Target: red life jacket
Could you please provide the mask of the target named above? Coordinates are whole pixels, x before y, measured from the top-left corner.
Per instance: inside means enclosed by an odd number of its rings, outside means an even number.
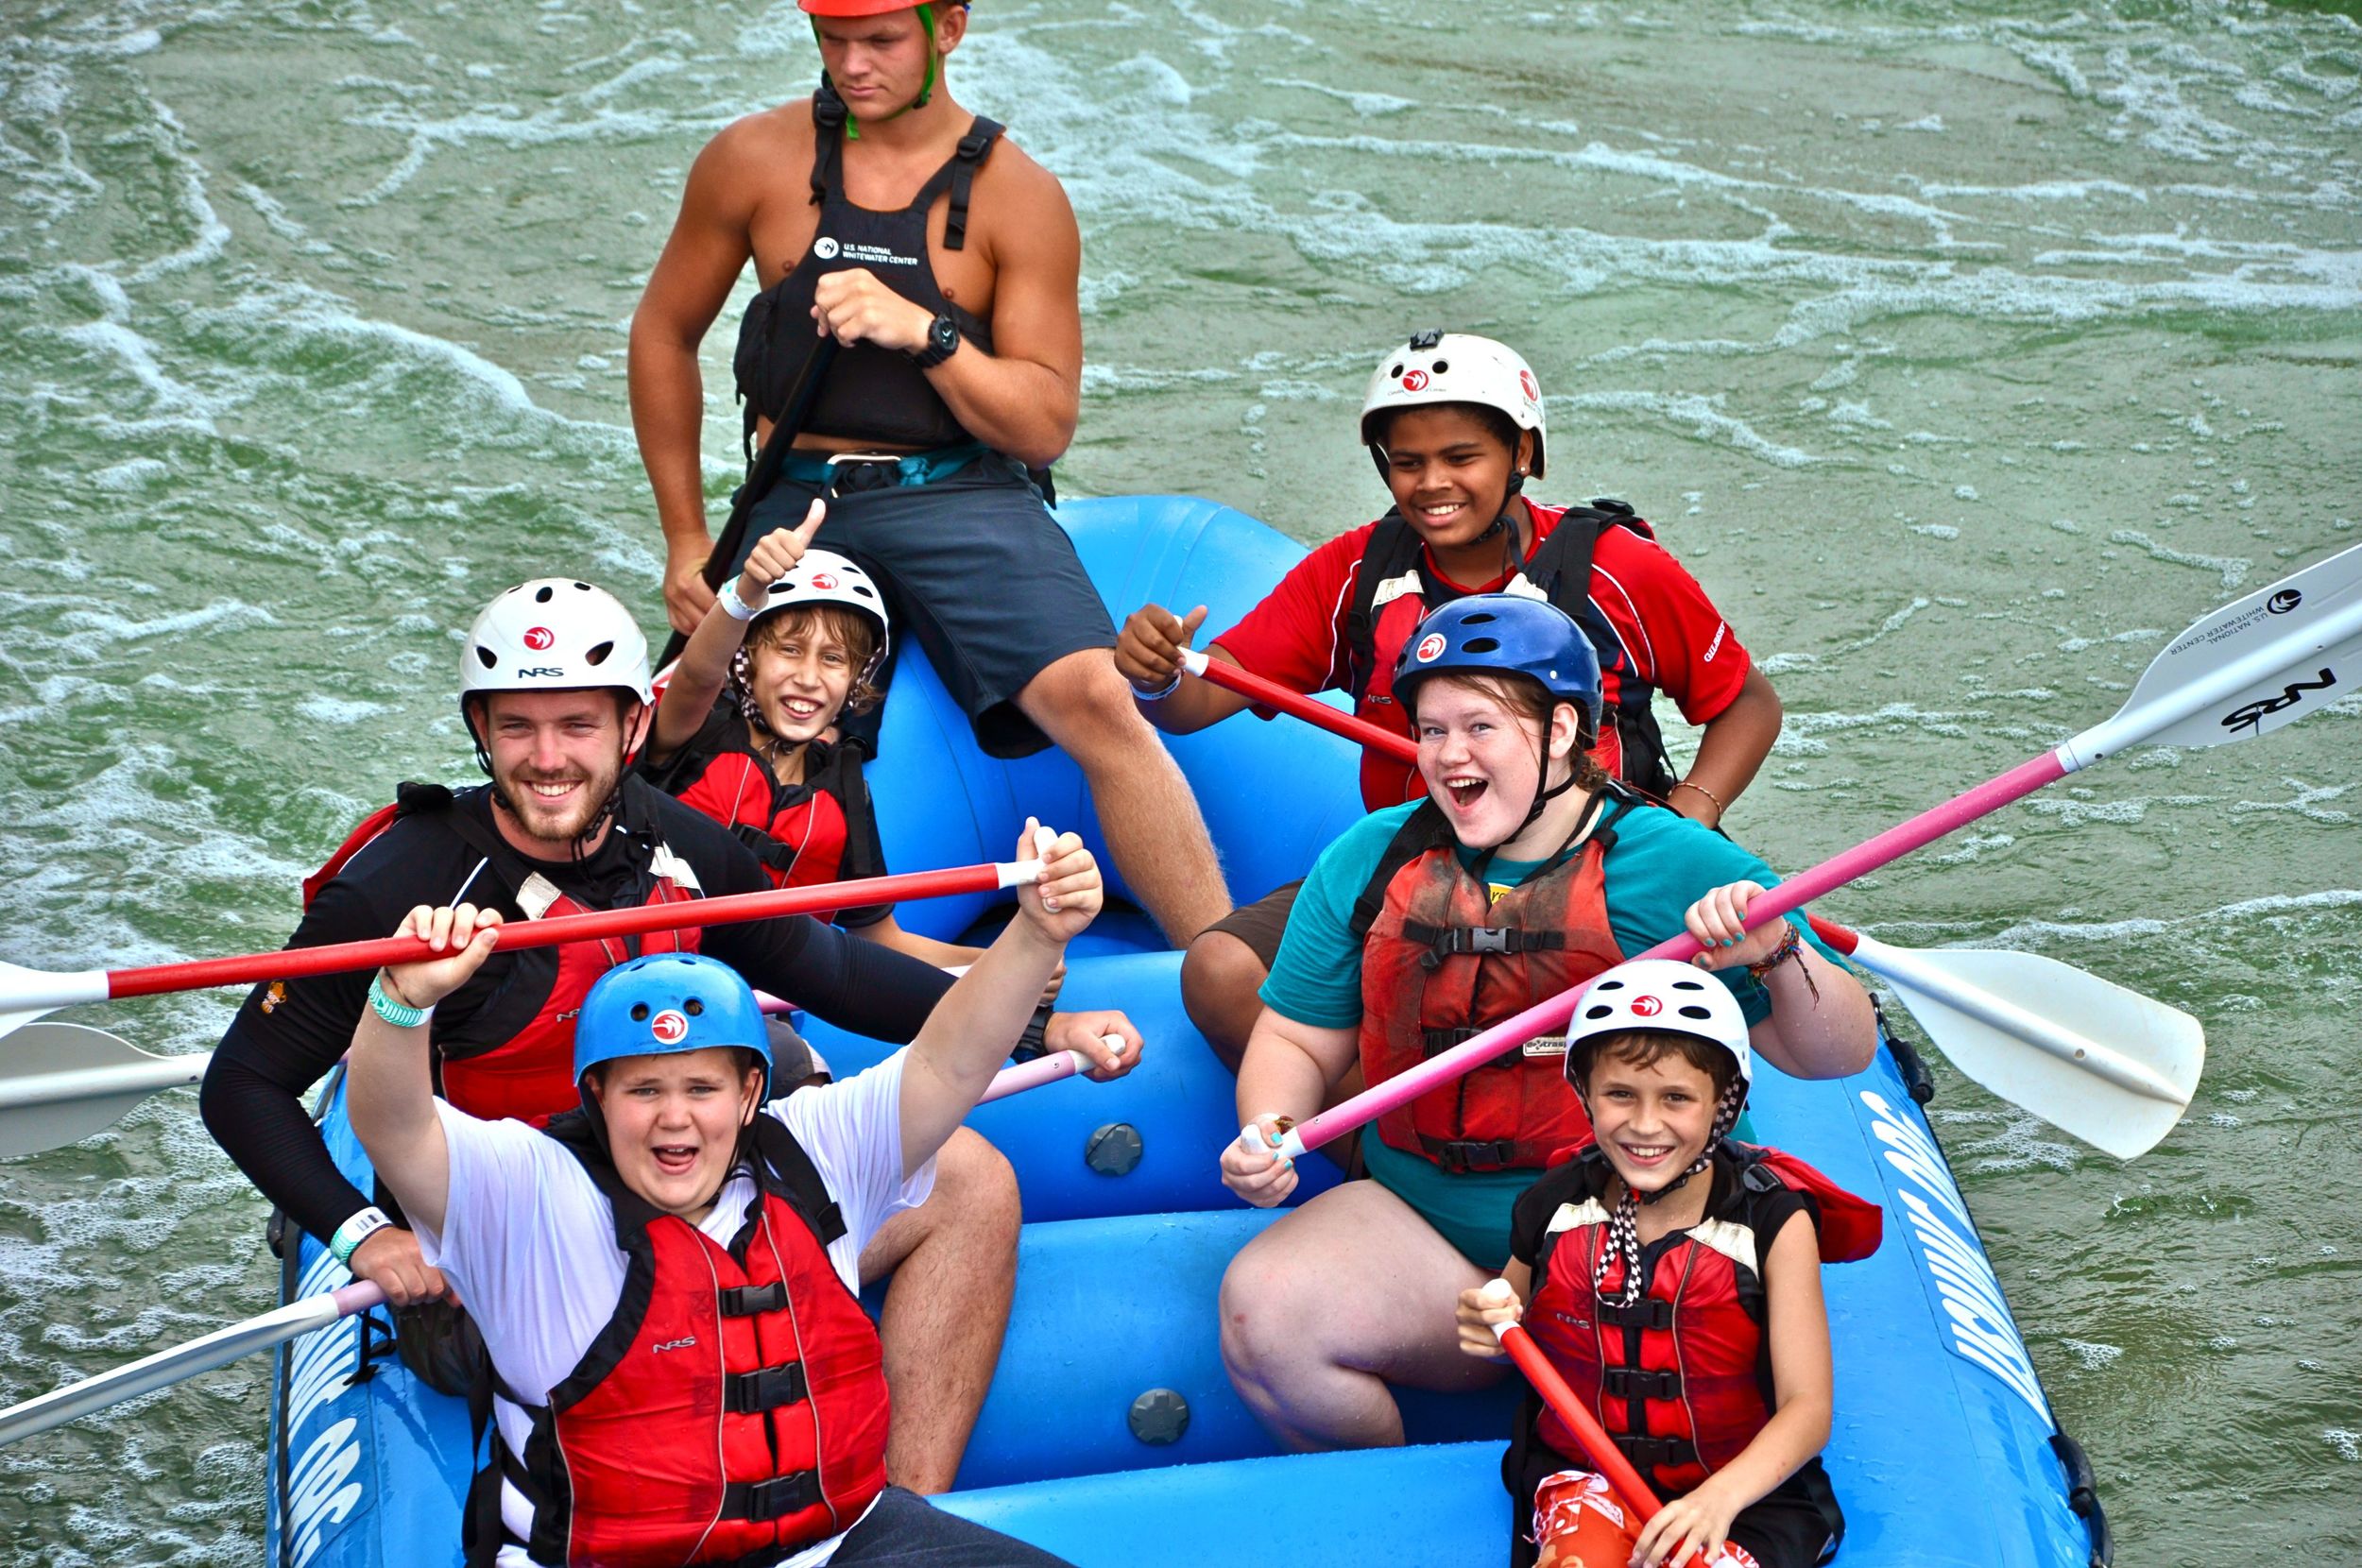
[[[1782,1151],[1726,1142],[1716,1165],[1726,1190],[1721,1203],[1699,1224],[1643,1249],[1650,1277],[1644,1293],[1629,1308],[1600,1303],[1593,1280],[1612,1213],[1603,1197],[1614,1171],[1596,1145],[1579,1155],[1580,1186],[1552,1219],[1535,1261],[1525,1326],[1627,1457],[1663,1494],[1684,1493],[1736,1458],[1769,1421],[1773,1400],[1760,1264],[1775,1235],[1764,1209],[1771,1195],[1789,1190],[1808,1195],[1823,1263],[1855,1261],[1876,1251],[1883,1225],[1879,1206],[1847,1192],[1804,1162]],[[1570,1457],[1584,1453],[1579,1440],[1553,1411],[1542,1406],[1536,1433],[1544,1444]],[[1627,1262],[1619,1256],[1605,1281],[1610,1291],[1620,1288]]]
[[[1600,666],[1603,724],[1592,755],[1604,771],[1661,801],[1676,780],[1650,704],[1653,691],[1612,624],[1590,598],[1592,555],[1600,529],[1620,526],[1653,541],[1652,527],[1624,503],[1605,499],[1557,510],[1529,502],[1538,520],[1558,520],[1515,575],[1577,622],[1595,649]],[[1359,564],[1345,622],[1346,681],[1358,716],[1406,737],[1413,735],[1409,716],[1393,697],[1392,681],[1395,659],[1427,612],[1465,594],[1435,574],[1421,538],[1395,508],[1377,522]],[[1423,796],[1426,788],[1414,768],[1364,748],[1361,776],[1365,806],[1374,810]]]
[[[1609,794],[1599,824],[1580,846],[1498,896],[1462,863],[1449,826],[1432,801],[1418,807],[1391,842],[1356,907],[1352,928],[1362,940],[1361,1066],[1373,1086],[1623,961],[1604,906],[1603,863],[1616,837],[1611,824],[1634,804],[1621,793]],[[1535,1041],[1378,1117],[1378,1136],[1391,1148],[1418,1154],[1450,1171],[1541,1168],[1553,1151],[1591,1136],[1581,1100],[1562,1080],[1564,1043]]]
[[[781,1122],[763,1114],[751,1129],[760,1202],[732,1245],[725,1249],[686,1220],[657,1211],[623,1184],[586,1117],[567,1116],[546,1130],[578,1158],[614,1207],[617,1244],[630,1258],[618,1311],[545,1407],[535,1407],[520,1484],[536,1508],[528,1556],[535,1561],[627,1568],[659,1564],[773,1561],[849,1527],[883,1489],[889,1406],[879,1336],[826,1253],[845,1225],[809,1157]]]
[[[844,878],[853,817],[869,810],[858,746],[814,742],[808,750],[806,781],[783,786],[747,742],[735,700],[726,695],[730,722],[721,732],[727,739],[720,748],[685,756],[664,764],[656,782],[681,801],[736,833],[762,861],[776,886],[817,886]],[[832,920],[835,911],[816,914],[820,920]]]
[[[698,929],[562,944],[555,949],[556,976],[539,1008],[489,1043],[461,1045],[438,1033],[436,1039],[440,1093],[454,1107],[482,1119],[511,1117],[538,1126],[581,1103],[573,1069],[574,1020],[591,985],[610,968],[642,952],[697,951]],[[590,912],[535,870],[505,840],[454,803],[451,792],[436,785],[402,784],[394,802],[367,817],[324,865],[302,884],[306,907],[352,857],[402,816],[430,812],[480,854],[525,919],[539,919]],[[693,870],[658,841],[637,879],[640,904],[684,902],[702,895]],[[646,786],[626,776],[618,810],[618,827],[626,812],[639,819],[631,795]]]

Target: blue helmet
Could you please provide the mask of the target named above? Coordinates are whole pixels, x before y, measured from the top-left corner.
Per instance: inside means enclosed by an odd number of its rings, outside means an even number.
[[[1541,599],[1515,593],[1488,593],[1456,599],[1426,614],[1404,645],[1394,667],[1393,692],[1409,719],[1414,715],[1415,686],[1429,676],[1446,673],[1521,675],[1538,682],[1554,701],[1573,704],[1589,726],[1585,744],[1597,738],[1601,710],[1601,674],[1596,652],[1579,625],[1562,610]]]
[[[593,984],[580,1008],[574,1038],[574,1073],[578,1085],[590,1067],[617,1059],[725,1047],[751,1051],[760,1060],[766,1091],[775,1070],[767,1023],[748,983],[721,960],[693,953],[670,952],[642,955],[609,970]]]

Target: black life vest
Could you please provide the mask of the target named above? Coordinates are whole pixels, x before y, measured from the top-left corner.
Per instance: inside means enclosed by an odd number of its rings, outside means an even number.
[[[1621,527],[1653,542],[1651,526],[1622,502],[1600,498],[1588,506],[1569,505],[1515,575],[1578,622],[1600,662],[1602,713],[1614,735],[1601,734],[1598,754],[1609,772],[1653,799],[1662,801],[1677,780],[1650,705],[1653,691],[1613,625],[1590,596],[1595,542],[1603,528]],[[1465,595],[1432,572],[1424,543],[1397,509],[1391,509],[1375,526],[1364,549],[1345,621],[1346,687],[1361,716],[1409,736],[1412,727],[1391,693],[1394,661],[1418,622],[1430,610]],[[1364,801],[1376,807],[1390,803],[1386,779],[1372,779],[1373,763],[1364,753]],[[1404,800],[1424,791],[1412,770]],[[1387,772],[1402,774],[1404,765],[1384,759]]]
[[[839,269],[866,268],[895,293],[956,322],[965,337],[987,354],[993,349],[989,324],[946,298],[932,268],[928,239],[929,213],[936,198],[950,193],[943,248],[964,249],[972,179],[1005,128],[986,118],[975,117],[953,157],[934,172],[905,209],[881,213],[855,206],[845,195],[842,174],[845,105],[825,86],[813,98],[814,155],[810,176],[812,202],[821,210],[813,239],[796,266],[748,305],[733,359],[738,395],[745,402],[745,446],[750,461],[758,420],[778,418],[805,362],[820,346],[811,315],[818,278]],[[902,353],[862,341],[839,349],[799,433],[860,443],[928,450],[973,440],[918,367]]]
[[[577,1111],[544,1130],[576,1157],[613,1207],[617,1244],[630,1259],[616,1313],[545,1406],[526,1406],[533,1424],[522,1462],[503,1450],[479,1476],[471,1502],[471,1551],[477,1561],[498,1551],[498,1477],[505,1473],[535,1506],[528,1555],[535,1562],[617,1565],[773,1562],[850,1526],[883,1488],[889,1406],[879,1336],[826,1253],[845,1223],[808,1154],[778,1118],[759,1114],[749,1134],[758,1197],[741,1232],[726,1249],[688,1221],[656,1210],[622,1182],[588,1119]]]
[[[1357,903],[1351,927],[1362,948],[1360,1062],[1373,1087],[1623,961],[1605,906],[1603,861],[1616,841],[1612,823],[1635,803],[1619,792],[1601,804],[1600,820],[1585,838],[1498,897],[1462,862],[1452,830],[1432,800],[1418,807],[1393,838]],[[1564,1042],[1532,1041],[1378,1118],[1378,1132],[1386,1146],[1421,1156],[1452,1173],[1542,1167],[1553,1152],[1591,1137],[1582,1101],[1563,1082]]]

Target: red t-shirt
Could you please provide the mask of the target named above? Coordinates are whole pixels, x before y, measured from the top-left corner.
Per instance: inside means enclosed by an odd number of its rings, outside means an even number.
[[[1636,676],[1670,696],[1689,724],[1703,724],[1720,715],[1737,698],[1751,666],[1750,656],[1703,588],[1669,552],[1627,527],[1601,527],[1594,549],[1589,597],[1626,646]],[[1305,692],[1344,688],[1347,676],[1346,620],[1374,520],[1313,549],[1242,621],[1215,639],[1245,670]],[[1414,768],[1371,758],[1363,768],[1364,806],[1374,810],[1425,794]],[[1613,725],[1604,725],[1594,757],[1608,773],[1620,774],[1620,743]],[[1549,536],[1566,509],[1529,502],[1536,548]],[[1425,564],[1438,580],[1467,593],[1499,591],[1508,576],[1481,585],[1460,585],[1438,571],[1431,554]],[[1386,705],[1377,722],[1408,736],[1410,721],[1397,706]],[[1380,664],[1392,665],[1399,647],[1380,646],[1374,651]]]

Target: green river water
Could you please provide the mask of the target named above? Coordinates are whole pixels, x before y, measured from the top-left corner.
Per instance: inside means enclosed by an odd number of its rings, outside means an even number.
[[[1454,0],[987,0],[952,71],[961,94],[1065,179],[1083,224],[1088,368],[1068,492],[1190,491],[1228,501],[1309,541],[1368,519],[1384,501],[1352,435],[1361,379],[1387,341],[1437,323],[1522,344],[1549,393],[1551,498],[1630,497],[1714,592],[1784,693],[1788,732],[1731,826],[1779,866],[1802,866],[2104,718],[2166,636],[2210,606],[2362,537],[2362,28],[2336,10],[2136,0],[1463,5]],[[625,326],[695,148],[730,117],[808,90],[817,69],[803,21],[788,3],[9,0],[0,8],[0,958],[69,969],[276,946],[296,918],[296,882],[397,779],[467,771],[453,702],[454,629],[500,587],[551,571],[593,576],[659,621],[655,529],[625,414]],[[2205,1082],[2184,1124],[2136,1165],[2092,1153],[1938,1066],[1937,1120],[2062,1420],[2091,1451],[2127,1565],[2362,1561],[2362,1165],[2353,1084],[2362,989],[2362,704],[2351,698],[2293,729],[2227,749],[2137,753],[2062,785],[1828,902],[1832,912],[1904,944],[1995,943],[2059,956],[2190,1010],[2211,1038]],[[0,1166],[0,1404],[268,1306],[262,1206],[174,1094],[71,1150]],[[0,1557],[18,1563],[260,1561],[264,1523],[263,1361],[0,1452]],[[163,1050],[209,1046],[232,998],[205,994],[77,1014]],[[727,494],[736,430],[722,334],[707,353],[710,488]]]

